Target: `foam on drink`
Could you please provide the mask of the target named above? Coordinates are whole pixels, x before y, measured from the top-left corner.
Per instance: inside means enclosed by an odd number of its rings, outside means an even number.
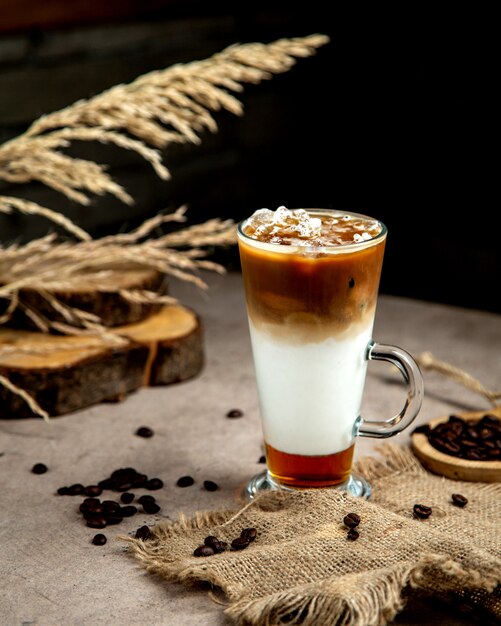
[[[354,440],[354,424],[359,414],[367,366],[366,353],[371,338],[384,248],[385,235],[381,223],[368,217],[338,212],[308,212],[302,209],[292,211],[280,206],[276,211],[261,209],[243,224],[239,242],[256,374],[269,468],[279,481],[291,484],[330,484],[343,481],[350,472]]]

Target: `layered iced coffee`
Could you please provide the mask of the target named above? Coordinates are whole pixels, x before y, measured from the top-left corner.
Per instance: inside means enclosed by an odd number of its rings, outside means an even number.
[[[385,225],[372,218],[352,213],[307,209],[290,210],[281,207],[275,211],[261,208],[239,226],[239,245],[268,466],[271,478],[281,485],[300,487],[321,487],[343,483],[350,473],[367,365],[367,351],[371,341],[386,235]]]

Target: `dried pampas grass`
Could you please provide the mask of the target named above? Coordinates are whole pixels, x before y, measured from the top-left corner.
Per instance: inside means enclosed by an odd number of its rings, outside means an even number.
[[[329,40],[325,35],[313,35],[305,38],[282,39],[269,44],[255,43],[232,46],[205,60],[182,64],[143,75],[130,84],[116,86],[88,100],[82,100],[64,109],[41,117],[23,134],[0,146],[0,179],[15,183],[39,181],[80,204],[89,205],[92,195],[112,194],[125,203],[132,204],[134,199],[106,172],[106,166],[90,161],[71,157],[61,152],[73,141],[95,141],[134,151],[151,164],[157,175],[165,180],[171,176],[158,151],[174,143],[200,143],[203,131],[217,132],[217,126],[213,113],[224,109],[236,115],[243,115],[243,105],[233,94],[243,91],[242,83],[257,84],[291,68],[298,57],[308,57]],[[37,205],[20,203],[18,199],[0,196],[0,212],[22,211],[34,213]],[[50,210],[39,207],[39,214],[55,221],[79,238],[87,238],[78,227],[54,218]]]

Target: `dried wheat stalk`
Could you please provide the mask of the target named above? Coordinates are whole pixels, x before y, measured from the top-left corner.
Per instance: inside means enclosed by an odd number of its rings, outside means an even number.
[[[62,110],[43,116],[32,124],[26,132],[0,146],[0,179],[15,183],[38,181],[82,204],[89,205],[92,195],[112,194],[127,204],[134,202],[131,196],[110,177],[105,166],[91,161],[71,157],[61,152],[73,141],[98,141],[134,151],[150,163],[160,178],[167,179],[171,176],[162,161],[158,149],[164,149],[173,143],[200,143],[203,131],[217,132],[217,125],[212,113],[224,109],[236,115],[243,115],[242,103],[232,94],[243,90],[242,83],[258,83],[290,69],[298,57],[308,57],[329,40],[325,35],[314,35],[303,38],[284,39],[268,44],[254,43],[232,46],[205,60],[171,66],[166,69],[145,74],[129,84],[116,86],[88,100],[82,100]],[[35,203],[27,204],[14,198],[0,196],[0,212],[10,212],[14,209],[37,213]],[[66,220],[56,219],[50,210],[39,206],[38,213],[57,222],[79,238],[87,239],[83,231]]]

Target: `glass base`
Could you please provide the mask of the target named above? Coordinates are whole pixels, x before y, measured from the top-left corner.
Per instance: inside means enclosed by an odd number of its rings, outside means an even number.
[[[245,494],[248,500],[253,500],[256,496],[265,491],[275,490],[282,491],[299,491],[310,488],[298,488],[282,485],[273,480],[273,479],[267,470],[251,478],[245,489]],[[345,482],[329,488],[348,492],[352,495],[365,499],[369,498],[372,492],[371,486],[364,478],[352,474]]]

